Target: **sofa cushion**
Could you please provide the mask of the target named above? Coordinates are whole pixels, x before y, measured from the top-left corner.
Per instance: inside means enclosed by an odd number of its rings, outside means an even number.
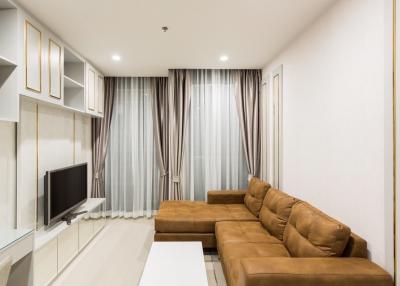
[[[258,216],[262,205],[263,200],[268,190],[271,186],[267,182],[263,181],[256,177],[252,177],[249,183],[248,190],[245,196],[244,201],[245,204],[248,209],[256,216]]]
[[[351,232],[349,228],[341,223],[328,216],[305,202],[301,202],[294,205],[287,225],[284,234],[284,243],[292,256],[297,257],[320,257],[341,256],[346,246]]]
[[[219,247],[223,244],[228,243],[274,243],[280,244],[284,243],[273,236],[262,226],[260,222],[252,221],[224,221],[222,222],[217,222],[215,228],[215,233]]]
[[[259,216],[262,224],[268,231],[270,233],[278,239],[283,241],[283,234],[289,217],[291,212],[292,207],[298,200],[286,194],[279,190],[275,189],[270,189],[267,193],[264,199],[262,207]]]
[[[206,202],[182,201],[165,201],[161,203],[159,211],[155,218],[155,229],[157,232],[168,233],[214,233],[215,229],[215,222],[220,221],[227,221],[248,220],[257,221],[257,218],[242,204],[224,205],[226,204],[207,204]]]
[[[224,269],[225,275],[227,279],[228,285],[232,286],[239,285],[238,282],[239,274],[241,270],[241,262],[240,262],[243,258],[258,257],[289,257],[290,255],[286,249],[283,244],[277,244],[263,243],[225,243],[221,248],[219,253],[221,257]]]
[[[327,257],[305,258],[271,257],[267,259],[263,258],[247,258],[241,259],[241,270],[236,285],[281,286],[393,286],[393,282],[389,273],[377,265],[366,259],[354,258],[331,258]]]

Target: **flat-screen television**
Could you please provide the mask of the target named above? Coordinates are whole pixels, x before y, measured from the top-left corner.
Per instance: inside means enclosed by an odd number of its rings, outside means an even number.
[[[63,217],[84,203],[87,199],[87,163],[85,163],[51,171],[47,171],[44,180],[44,223],[48,226],[60,221]]]

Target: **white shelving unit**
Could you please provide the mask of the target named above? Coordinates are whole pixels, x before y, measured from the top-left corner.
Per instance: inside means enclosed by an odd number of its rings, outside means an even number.
[[[72,220],[70,226],[65,222],[61,222],[47,229],[43,228],[35,233],[33,251],[34,249],[33,260],[34,258],[33,271],[33,286],[40,286],[51,285],[52,282],[66,267],[106,225],[105,208],[106,199],[102,198],[90,198],[74,212],[87,211],[87,213],[78,216]]]
[[[18,83],[17,58],[18,30],[18,13],[16,8],[9,2],[4,0],[0,0],[0,120],[9,121],[18,121],[19,115],[19,97],[17,93]]]
[[[0,121],[19,122],[20,96],[24,96],[43,104],[47,104],[83,114],[92,117],[102,117],[104,106],[104,77],[102,73],[71,48],[49,28],[44,25],[12,0],[0,0]]]
[[[64,47],[64,105],[73,109],[81,111],[85,111],[85,61],[79,56],[67,47]]]
[[[37,250],[44,246],[48,242],[55,238],[66,229],[70,226],[65,222],[61,222],[48,229],[43,228],[35,233],[35,238],[34,249]],[[75,212],[87,211],[89,213],[100,206],[105,203],[105,198],[89,198],[83,205],[74,211]],[[71,221],[71,225],[78,222],[87,216],[87,214],[81,214]]]
[[[4,57],[5,56],[0,56],[0,66],[11,66],[16,67],[17,65],[17,63],[11,60]]]
[[[65,75],[64,76],[64,88],[84,88],[84,85],[83,84],[76,81],[72,79]]]

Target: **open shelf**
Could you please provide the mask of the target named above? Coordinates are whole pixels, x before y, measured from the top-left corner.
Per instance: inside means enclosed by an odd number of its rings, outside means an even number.
[[[8,1],[4,0],[0,0],[0,120],[5,121],[12,121],[17,122],[19,119],[19,97],[17,91],[18,87],[17,50],[18,18],[17,9]]]
[[[1,55],[0,56],[0,66],[12,66],[16,67],[17,65],[17,63]]]
[[[64,106],[72,110],[75,110],[80,112],[85,110],[85,61],[74,52],[67,47],[64,47]]]
[[[6,0],[0,0],[0,9],[12,9],[16,8],[10,1]]]
[[[83,86],[78,83],[72,81],[69,83],[71,87],[64,86],[64,106],[73,110],[82,111],[86,110],[85,109],[85,90]],[[64,85],[65,83],[65,78],[64,80]]]
[[[64,75],[64,88],[84,88],[84,85],[72,79],[66,75]]]
[[[71,50],[70,50],[66,47],[64,47],[64,76],[65,76],[69,79],[79,84],[83,87],[85,82],[85,63],[83,59],[78,56]]]

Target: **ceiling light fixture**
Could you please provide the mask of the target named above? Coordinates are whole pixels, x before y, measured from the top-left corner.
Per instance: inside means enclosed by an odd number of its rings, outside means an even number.
[[[121,57],[119,55],[115,54],[112,56],[112,60],[116,61],[120,61],[121,59]]]
[[[162,32],[164,32],[164,33],[168,31],[168,27],[166,26],[162,26],[164,27],[161,27]]]
[[[225,62],[229,60],[229,57],[226,55],[221,55],[219,59],[220,61]]]

